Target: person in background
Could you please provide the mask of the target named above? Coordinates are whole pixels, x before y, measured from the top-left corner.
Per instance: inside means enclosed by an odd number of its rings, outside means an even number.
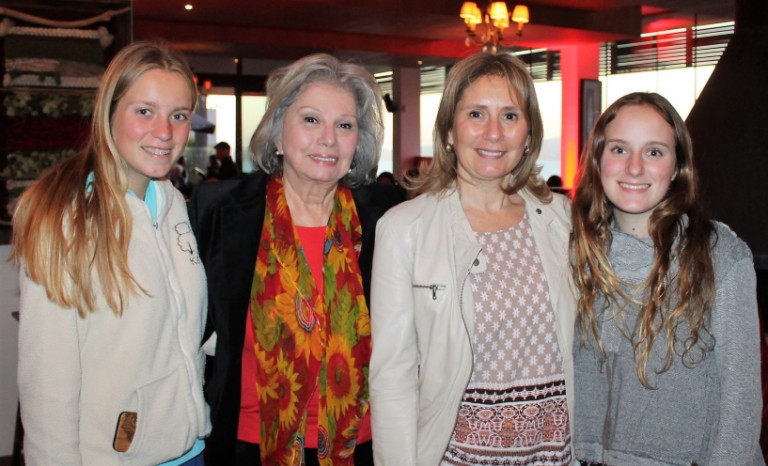
[[[186,168],[185,159],[182,155],[171,168],[167,176],[172,185],[181,192],[185,199],[189,199],[193,186],[189,181],[189,177]]]
[[[217,158],[215,154],[209,156],[204,179],[206,181],[218,181],[218,173],[219,163]]]
[[[382,172],[376,177],[376,181],[379,183],[386,184],[391,184],[395,185],[398,184],[397,180],[391,172]]]
[[[562,180],[560,176],[556,175],[553,175],[548,178],[546,182],[551,191],[562,194],[568,194],[567,190],[563,188]]]
[[[164,178],[186,147],[197,90],[185,57],[159,43],[137,42],[122,49],[111,62],[98,89],[90,138],[84,150],[49,170],[23,194],[14,216],[13,257],[20,265],[21,310],[20,314],[18,379],[24,434],[24,456],[27,465],[203,465],[203,439],[211,429],[202,384],[204,358],[201,349],[206,309],[206,280],[182,195]]]
[[[170,181],[171,181],[172,185],[178,189],[182,188],[187,182],[188,177],[186,172],[185,161],[184,156],[181,156],[171,168],[167,176]]]
[[[367,301],[376,222],[394,196],[383,191],[389,186],[379,185],[377,191],[370,190],[384,137],[380,88],[371,75],[362,68],[322,53],[304,58],[271,74],[267,83],[268,107],[249,144],[257,171],[238,180],[201,185],[192,196],[191,217],[209,277],[209,324],[216,337],[215,354],[205,391],[212,408],[213,431],[205,449],[209,463],[220,465],[297,464],[372,465],[368,408],[368,365],[370,353],[370,327]]]
[[[388,189],[389,192],[393,192],[397,193],[397,198],[393,200],[393,205],[395,205],[406,200],[407,200],[407,190],[403,187],[400,184],[393,174],[385,171],[380,173],[376,178],[376,183],[379,185],[395,186],[396,190]]]
[[[691,138],[682,119],[667,100],[655,93],[632,93],[617,100],[600,116],[583,151],[573,202],[572,271],[579,291],[577,329],[574,353],[576,379],[575,452],[582,464],[654,464],[745,465],[764,464],[759,445],[761,402],[760,365],[760,329],[757,312],[755,271],[750,250],[727,226],[707,219],[699,199],[696,168],[693,161]]]
[[[575,302],[568,272],[569,202],[564,196],[552,194],[538,174],[536,164],[543,138],[542,120],[532,80],[523,62],[509,55],[476,54],[451,68],[436,118],[434,160],[413,183],[423,194],[392,209],[379,221],[374,259],[371,306],[373,348],[370,373],[374,457],[376,465],[568,464],[572,462],[571,435],[573,372],[571,357]]]
[[[218,162],[218,167],[215,178],[222,180],[239,177],[239,171],[232,158],[230,153],[231,149],[229,144],[226,142],[219,142],[213,147],[216,151],[215,155]]]

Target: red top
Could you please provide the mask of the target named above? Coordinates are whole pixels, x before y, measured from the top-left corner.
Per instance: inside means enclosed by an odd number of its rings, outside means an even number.
[[[255,340],[250,305],[247,314],[246,331],[242,357],[241,395],[240,406],[240,413],[238,427],[238,439],[246,442],[260,444],[260,419],[258,409],[258,396],[255,388],[256,382],[256,359],[254,351]],[[306,227],[296,226],[302,248],[311,272],[316,284],[318,293],[322,295],[324,291],[323,268],[325,233],[327,227]],[[316,390],[308,406],[305,447],[316,449],[318,441],[318,417],[319,390]],[[361,423],[357,442],[365,442],[371,439],[370,417],[367,413]]]

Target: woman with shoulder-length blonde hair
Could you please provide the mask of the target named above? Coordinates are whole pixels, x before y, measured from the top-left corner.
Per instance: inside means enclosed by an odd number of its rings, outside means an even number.
[[[537,162],[543,138],[543,124],[536,94],[528,71],[523,67],[519,67],[516,61],[496,60],[491,55],[479,54],[457,64],[465,76],[461,79],[447,80],[439,106],[433,133],[434,154],[431,161],[418,176],[410,180],[411,188],[417,192],[436,194],[454,187],[458,176],[458,164],[453,142],[452,129],[455,116],[454,112],[466,88],[477,79],[492,73],[502,76],[518,94],[517,98],[526,103],[526,110],[530,112],[529,135],[525,149],[525,157],[513,168],[501,189],[510,194],[524,189],[543,202],[548,202],[550,198],[550,190],[545,186],[546,182],[540,177]]]
[[[571,464],[572,372],[571,355],[575,300],[569,280],[567,256],[570,214],[566,197],[550,193],[536,166],[543,136],[542,121],[533,82],[524,64],[514,56],[477,54],[456,63],[448,75],[435,126],[435,155],[431,166],[412,182],[421,195],[390,210],[378,224],[372,281],[371,318],[373,349],[371,360],[371,400],[375,465]]]
[[[631,93],[617,100],[599,117],[583,151],[572,207],[572,270],[579,293],[574,361],[576,377],[575,452],[583,464],[764,464],[759,446],[761,402],[759,331],[756,298],[756,277],[749,247],[726,226],[706,218],[699,197],[691,138],[681,117],[667,100],[655,93]]]
[[[189,222],[184,199],[164,177],[184,151],[198,92],[185,57],[160,43],[137,42],[124,47],[109,64],[98,89],[89,140],[82,151],[49,170],[22,195],[14,216],[13,257],[20,263],[21,301],[19,345],[19,390],[25,434],[24,454],[27,465],[202,464],[203,438],[211,427],[202,390],[203,359],[200,348],[205,318],[205,277]]]

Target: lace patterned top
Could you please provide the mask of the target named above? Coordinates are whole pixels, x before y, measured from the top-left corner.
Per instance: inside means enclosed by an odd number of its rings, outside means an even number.
[[[471,284],[475,300],[474,365],[472,375],[461,404],[453,434],[441,465],[512,465],[533,464],[548,465],[569,464],[571,460],[570,436],[562,359],[556,336],[554,311],[551,304],[544,272],[526,215],[518,225],[502,231],[476,234],[488,261],[486,272],[472,275]]]

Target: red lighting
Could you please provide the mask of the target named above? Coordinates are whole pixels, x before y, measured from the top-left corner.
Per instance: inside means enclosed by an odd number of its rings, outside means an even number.
[[[693,26],[695,22],[691,19],[681,18],[674,18],[671,17],[667,18],[661,18],[649,21],[643,26],[643,33],[652,33],[672,30],[675,29],[687,28]]]

